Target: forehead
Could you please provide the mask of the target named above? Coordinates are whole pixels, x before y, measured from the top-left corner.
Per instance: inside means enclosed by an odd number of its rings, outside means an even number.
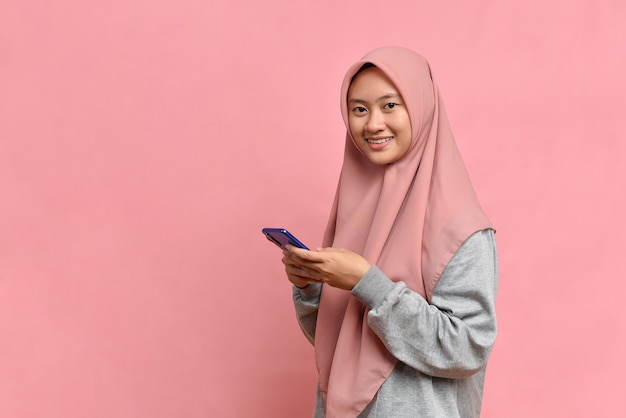
[[[387,75],[377,67],[369,67],[359,72],[352,81],[348,90],[348,99],[357,98],[361,98],[367,96],[385,95],[394,94],[399,95],[398,91],[393,83]]]

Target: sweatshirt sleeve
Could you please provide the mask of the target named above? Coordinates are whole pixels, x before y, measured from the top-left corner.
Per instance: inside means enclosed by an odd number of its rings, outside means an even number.
[[[305,336],[311,344],[314,344],[317,317],[322,285],[318,283],[310,283],[309,285],[303,288],[299,288],[293,285],[293,299],[298,323]]]
[[[495,299],[497,287],[497,256],[493,229],[477,232],[467,239],[446,267],[433,293],[430,304],[419,294],[411,290],[402,282],[393,282],[374,265],[351,292],[370,308],[367,318],[369,325],[393,355],[402,362],[430,376],[445,378],[466,378],[485,367],[496,337]]]

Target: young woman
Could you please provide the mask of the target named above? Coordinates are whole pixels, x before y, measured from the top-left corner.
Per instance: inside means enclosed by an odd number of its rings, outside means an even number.
[[[348,69],[341,90],[341,108],[347,131],[343,168],[322,247],[312,252],[288,246],[283,258],[288,278],[294,285],[294,301],[301,329],[315,347],[319,381],[314,417],[479,417],[486,364],[496,336],[495,298],[497,283],[497,256],[492,226],[479,204],[450,129],[442,100],[426,60],[411,50],[398,47],[385,47],[372,51]]]

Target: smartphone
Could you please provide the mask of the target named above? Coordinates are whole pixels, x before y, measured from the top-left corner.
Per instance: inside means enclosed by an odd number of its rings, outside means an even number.
[[[285,249],[285,245],[289,244],[300,248],[308,250],[309,248],[301,242],[293,235],[290,232],[283,228],[263,228],[262,232],[266,237],[270,241],[279,247],[284,250]]]

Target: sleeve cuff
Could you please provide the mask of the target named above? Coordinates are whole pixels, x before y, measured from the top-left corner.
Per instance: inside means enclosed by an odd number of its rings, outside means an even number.
[[[363,302],[371,309],[375,309],[383,303],[387,296],[394,288],[396,284],[390,280],[387,276],[374,265],[373,264],[352,290],[351,293]]]
[[[293,284],[293,289],[294,293],[296,293],[300,295],[301,300],[306,301],[313,301],[319,298],[322,284],[318,283],[309,283],[307,286],[300,288],[294,285]]]

